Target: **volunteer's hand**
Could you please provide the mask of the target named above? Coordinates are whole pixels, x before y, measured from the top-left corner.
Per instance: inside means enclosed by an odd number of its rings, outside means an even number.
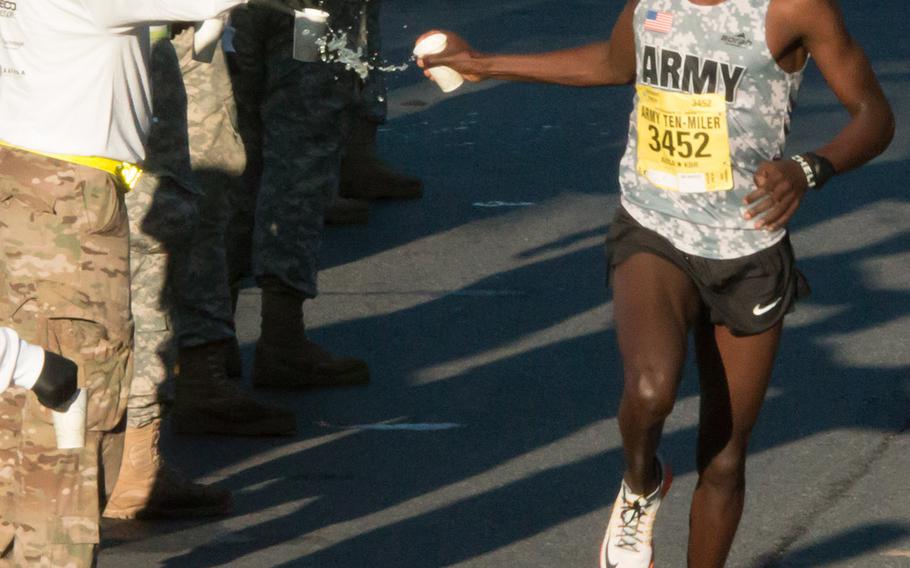
[[[808,187],[806,177],[800,165],[792,160],[785,160],[766,161],[760,165],[754,176],[756,190],[745,197],[745,202],[748,207],[743,216],[747,219],[756,219],[755,227],[772,231],[785,226],[795,214]]]
[[[77,365],[72,361],[55,353],[45,351],[45,361],[41,373],[32,389],[41,404],[47,408],[59,409],[74,396],[77,390]]]
[[[418,66],[424,69],[424,74],[429,77],[428,68],[436,66],[447,66],[458,72],[468,81],[477,82],[485,79],[483,67],[480,60],[480,54],[474,51],[468,43],[460,36],[453,32],[442,30],[432,30],[423,34],[416,40],[415,45],[428,36],[437,33],[442,33],[446,35],[447,41],[446,49],[440,53],[423,56],[417,59]]]

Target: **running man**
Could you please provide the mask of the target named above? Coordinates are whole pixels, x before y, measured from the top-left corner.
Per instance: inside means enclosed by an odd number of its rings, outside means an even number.
[[[624,368],[624,391],[618,414],[627,466],[600,551],[600,567],[645,568],[653,566],[652,532],[655,514],[671,483],[670,468],[656,456],[664,422],[674,406],[686,354],[688,333],[693,332],[701,387],[701,411],[697,450],[698,481],[690,508],[689,567],[723,567],[743,510],[747,445],[767,389],[785,315],[808,289],[796,268],[786,228],[810,188],[820,189],[831,177],[864,164],[883,151],[893,137],[894,121],[891,109],[863,51],[850,36],[835,0],[628,0],[615,25],[610,40],[567,50],[528,55],[491,55],[476,52],[459,36],[449,33],[447,51],[418,61],[423,68],[447,65],[474,82],[489,78],[583,86],[636,84],[626,152],[620,166],[621,203],[607,236],[618,341]],[[787,158],[783,153],[793,105],[810,55],[852,120],[825,146]]]

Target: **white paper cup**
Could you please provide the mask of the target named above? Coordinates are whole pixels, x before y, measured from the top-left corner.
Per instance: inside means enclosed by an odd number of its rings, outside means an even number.
[[[464,82],[463,76],[455,70],[445,66],[439,66],[428,69],[430,76],[443,92],[448,93],[453,91],[460,87]],[[426,37],[415,45],[413,50],[413,54],[418,57],[439,53],[445,50],[447,45],[447,38],[445,34],[441,33],[435,33]]]
[[[321,60],[320,40],[324,38],[328,31],[328,21],[330,14],[322,10],[307,8],[307,9],[295,11],[295,26],[293,42],[293,58],[302,62],[317,62]]]
[[[70,401],[68,408],[63,412],[53,411],[53,419],[58,449],[73,449],[85,447],[85,437],[87,406],[87,391],[80,388]]]

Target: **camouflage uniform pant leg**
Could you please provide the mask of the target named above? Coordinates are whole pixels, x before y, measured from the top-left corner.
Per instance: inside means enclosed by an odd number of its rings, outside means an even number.
[[[381,7],[381,0],[367,0],[367,51],[369,59],[373,67],[364,83],[361,95],[361,116],[371,122],[384,123],[387,115],[387,90],[384,73],[375,67],[381,67],[383,63],[380,19]]]
[[[169,291],[172,313],[178,348],[184,348],[229,339],[235,336],[225,241],[225,232],[228,221],[229,210],[227,188],[222,184],[235,181],[218,172],[202,170],[195,173],[195,178],[203,192],[198,198],[198,220],[192,240],[188,245],[175,251]]]
[[[233,90],[224,53],[218,49],[208,63],[193,58],[194,27],[189,27],[174,38],[173,43],[179,62],[187,100],[186,120],[190,154],[194,179],[201,191],[196,232],[189,245],[180,251],[181,258],[174,262],[173,313],[178,347],[190,347],[235,337],[231,297],[227,235],[233,201],[245,164],[244,147],[237,129]]]
[[[83,450],[57,450],[50,412],[39,404],[33,393],[11,388],[2,395],[4,408],[22,406],[18,429],[3,442],[4,475],[0,476],[0,493],[5,501],[0,518],[15,527],[12,555],[30,559],[39,548],[46,555],[63,554],[68,558],[52,561],[59,565],[88,566],[99,541],[98,445],[102,433],[115,427],[123,418],[132,370],[132,323],[129,307],[129,280],[128,223],[123,198],[112,177],[99,171],[20,151],[0,149],[0,268],[4,289],[0,299],[0,324],[15,328],[24,339],[74,360],[79,368],[79,386],[88,391],[87,442]]]
[[[48,530],[46,514],[41,513],[50,494],[54,499],[67,498],[82,502],[74,507],[87,513],[93,508],[90,501],[96,493],[93,488],[98,486],[97,469],[80,465],[98,463],[99,432],[86,432],[86,446],[80,450],[57,451],[50,462],[48,452],[40,450],[55,445],[53,429],[25,412],[28,392],[22,389],[14,389],[0,403],[0,446],[5,493],[2,497],[2,510],[15,517],[15,522],[5,519],[0,522],[2,529],[0,544],[0,567],[40,567],[55,568],[66,566],[77,568],[94,566],[98,547],[96,539],[84,531],[92,533],[97,529],[77,517],[71,517]],[[82,535],[74,539],[53,535],[53,530],[64,531],[69,530],[82,531]],[[14,432],[23,433],[22,440],[10,445]]]
[[[169,370],[173,364],[172,333],[167,316],[160,308],[160,292],[164,289],[168,266],[167,254],[146,255],[136,255],[131,258],[131,276],[137,284],[137,293],[132,299],[136,329],[134,340],[134,351],[135,367],[127,410],[127,426],[131,428],[141,428],[162,417],[162,404],[169,399],[165,391]]]
[[[49,461],[50,455],[42,449],[55,446],[55,435],[53,427],[48,428],[33,417],[23,422],[24,441],[21,457],[20,495],[16,513],[17,519],[12,555],[13,565],[19,567],[58,568],[62,567],[87,568],[95,566],[99,539],[97,518],[99,514],[98,497],[98,470],[101,432],[87,432],[84,448],[76,450],[58,450],[53,453],[53,461]],[[60,517],[56,523],[47,526],[47,514],[42,512],[48,499],[72,502],[59,507],[61,514],[66,511],[69,515]],[[96,464],[85,468],[85,464]]]
[[[173,359],[173,327],[165,297],[165,287],[168,277],[171,252],[175,246],[191,241],[193,224],[196,215],[194,194],[197,190],[193,184],[187,136],[186,95],[181,78],[178,56],[172,43],[163,39],[153,42],[149,59],[152,105],[155,117],[151,125],[146,151],[145,172],[135,187],[125,198],[130,222],[130,237],[131,303],[135,321],[135,348],[136,370],[130,392],[127,415],[127,426],[139,429],[162,416],[162,404],[167,401],[166,387]]]
[[[85,546],[63,545],[57,545],[30,547],[26,542],[17,547],[13,551],[14,566],[18,567],[39,568],[57,568],[64,567],[68,568],[93,567],[97,565],[95,561],[97,557],[98,545]]]
[[[15,509],[17,503],[16,494],[16,473],[19,460],[19,434],[22,430],[22,413],[26,398],[26,391],[22,389],[9,389],[0,396],[0,568],[5,568],[11,565],[12,546],[14,539],[16,527],[11,514]]]
[[[252,250],[253,232],[255,212],[258,193],[258,176],[256,181],[251,181],[246,174],[229,186],[227,195],[229,216],[227,225],[225,229],[225,243],[228,271],[228,281],[233,291],[241,287],[244,279],[252,276]]]
[[[255,218],[253,259],[255,278],[274,277],[307,297],[316,297],[317,291],[318,255],[322,237],[325,209],[332,196],[337,193],[340,180],[340,166],[344,146],[349,136],[352,116],[354,89],[354,76],[335,67],[318,63],[313,64],[288,61],[282,66],[287,80],[281,87],[266,94],[262,108],[263,134],[263,168]]]
[[[232,286],[239,286],[240,280],[253,274],[252,258],[254,221],[262,171],[262,137],[263,133],[261,110],[265,88],[268,80],[266,66],[270,51],[265,31],[275,29],[275,15],[270,10],[254,5],[242,5],[231,12],[231,23],[235,30],[233,45],[236,51],[231,55],[233,72],[231,78],[236,104],[236,117],[237,129],[242,141],[245,153],[245,166],[240,182],[229,194],[231,215],[226,234],[230,279]]]
[[[127,408],[127,427],[140,428],[162,417],[163,388],[170,372],[172,333],[167,311],[162,302],[168,270],[168,256],[162,242],[142,230],[162,180],[152,173],[145,173],[133,190],[126,195],[125,200],[130,222],[130,264],[131,308],[135,324],[134,345],[134,371]]]

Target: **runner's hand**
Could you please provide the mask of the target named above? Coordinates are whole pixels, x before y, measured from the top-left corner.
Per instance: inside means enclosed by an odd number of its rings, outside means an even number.
[[[747,219],[758,218],[754,227],[772,231],[785,226],[795,214],[808,187],[806,177],[801,167],[791,159],[762,162],[754,176],[756,190],[745,197],[745,203],[748,207],[743,216]]]
[[[440,53],[423,56],[417,59],[418,66],[424,69],[424,74],[429,77],[428,68],[441,65],[449,67],[460,73],[467,81],[478,82],[486,78],[483,74],[479,53],[475,52],[467,42],[456,33],[443,30],[432,30],[423,34],[416,40],[415,45],[428,36],[435,33],[442,33],[446,35],[447,39],[446,49]]]

